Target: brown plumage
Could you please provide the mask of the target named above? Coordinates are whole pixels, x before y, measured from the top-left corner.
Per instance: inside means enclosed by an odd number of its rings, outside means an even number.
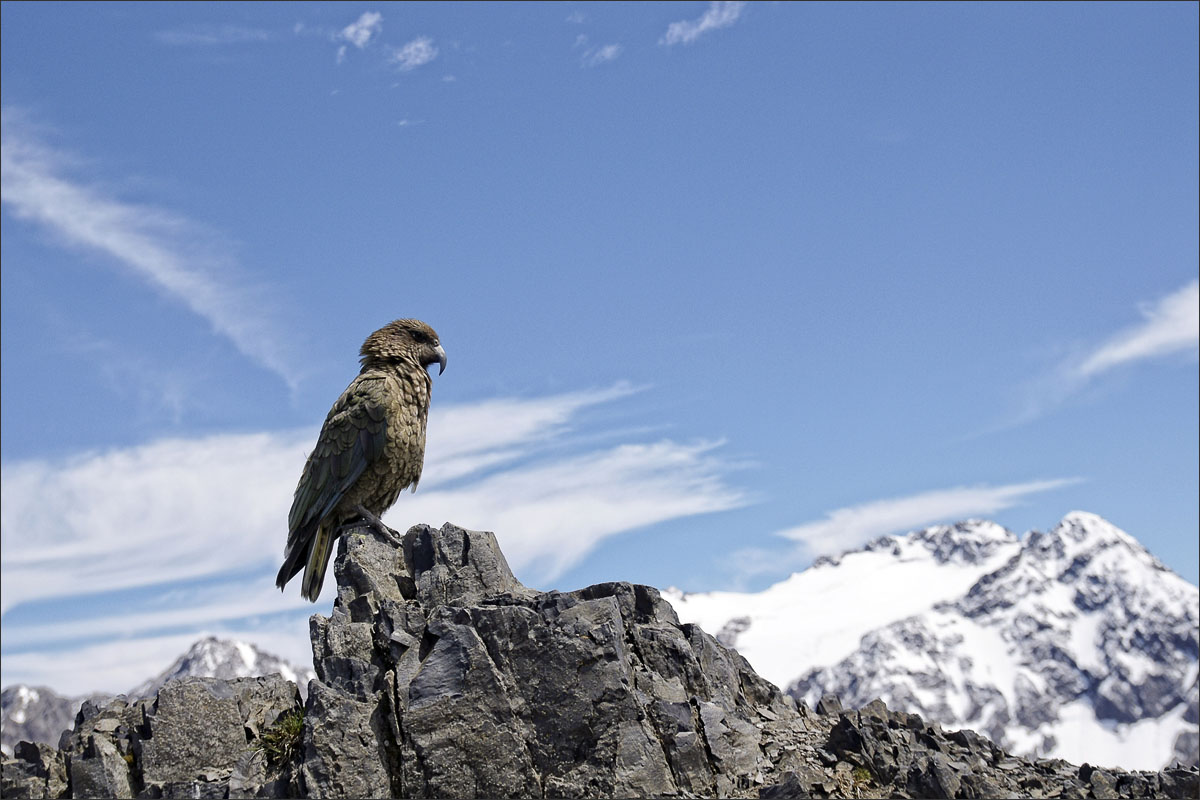
[[[361,347],[361,371],[332,406],[298,484],[289,516],[289,535],[277,581],[280,589],[303,568],[302,596],[315,602],[320,592],[334,540],[348,524],[365,523],[388,533],[379,518],[405,488],[416,489],[422,470],[432,381],[426,367],[437,362],[443,372],[447,357],[434,330],[420,320],[398,319],[371,334]]]

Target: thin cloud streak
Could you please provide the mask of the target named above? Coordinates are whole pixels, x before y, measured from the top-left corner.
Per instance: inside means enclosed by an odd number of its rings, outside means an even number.
[[[5,687],[18,683],[49,687],[62,694],[70,696],[100,692],[125,693],[143,680],[167,668],[173,658],[185,651],[198,637],[187,633],[161,637],[122,639],[73,648],[67,658],[61,651],[34,651],[4,655],[1,681]],[[87,669],[79,668],[86,663]]]
[[[969,434],[962,439],[970,440],[1004,431],[1033,421],[1061,406],[1098,383],[1103,375],[1136,363],[1146,362],[1200,350],[1200,281],[1194,280],[1152,304],[1143,304],[1139,309],[1144,321],[1115,333],[1099,344],[1059,360],[1055,366],[1025,381],[1020,388],[1020,409],[1009,418]]]
[[[872,501],[827,512],[825,518],[778,531],[776,535],[797,543],[789,547],[745,547],[727,554],[723,560],[730,570],[730,590],[745,591],[752,579],[764,576],[782,577],[805,568],[818,556],[839,554],[859,547],[880,536],[902,534],[934,525],[988,515],[1016,505],[1029,495],[1078,483],[1082,479],[1066,478],[998,486],[960,487],[929,491],[907,496]]]
[[[659,42],[663,46],[671,46],[677,44],[691,44],[708,31],[729,27],[737,21],[746,3],[714,0],[700,17],[694,20],[672,22]]]
[[[914,530],[933,524],[955,521],[974,516],[990,514],[1016,505],[1029,495],[1060,488],[1079,482],[1079,478],[1063,478],[997,486],[959,487],[930,491],[908,496],[878,500],[827,512],[825,519],[813,521],[777,532],[779,536],[802,544],[810,556],[830,555],[856,548],[880,536]]]
[[[620,54],[622,50],[621,45],[616,43],[589,49],[585,52],[581,60],[581,65],[585,67],[594,67],[607,62],[615,60]]]
[[[1132,362],[1161,357],[1184,351],[1200,348],[1200,281],[1193,281],[1180,289],[1160,299],[1157,303],[1139,308],[1145,321],[1117,333],[1087,356],[1073,371],[1079,378],[1090,378],[1115,368]]]
[[[242,354],[283,378],[294,390],[298,373],[287,354],[284,339],[265,318],[270,309],[248,290],[228,284],[219,276],[227,267],[226,260],[210,254],[214,246],[195,224],[161,209],[127,203],[62,176],[72,158],[42,143],[33,133],[18,110],[4,108],[0,151],[0,195],[5,206],[18,218],[39,224],[71,246],[104,253],[131,271],[134,275],[181,303],[209,322],[215,332],[231,341]]]
[[[174,46],[221,46],[250,43],[268,42],[276,36],[271,32],[266,30],[232,25],[199,25],[191,28],[159,31],[154,34],[154,38],[161,43]]]

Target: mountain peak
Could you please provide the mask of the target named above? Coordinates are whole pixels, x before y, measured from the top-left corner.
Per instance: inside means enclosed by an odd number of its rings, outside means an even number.
[[[196,641],[163,672],[131,690],[129,696],[135,698],[152,696],[168,681],[188,677],[213,677],[227,680],[242,677],[251,677],[278,672],[287,680],[297,683],[302,693],[306,691],[308,681],[316,674],[311,669],[303,667],[295,667],[276,655],[263,651],[253,644],[247,642],[220,638],[210,635]]]
[[[975,564],[994,555],[1000,549],[1020,542],[1018,536],[997,523],[987,520],[973,518],[951,524],[936,525],[905,534],[881,536],[859,547],[841,552],[837,555],[823,555],[813,561],[812,568],[838,567],[846,557],[864,553],[890,552],[895,557],[905,559],[914,557],[913,546],[919,546],[930,553],[938,563]]]
[[[995,522],[979,519],[970,519],[949,525],[938,525],[909,534],[911,539],[924,545],[940,563],[975,563],[995,553],[1000,547],[1017,543],[1019,538],[1012,532]]]
[[[1144,548],[1138,540],[1098,515],[1082,511],[1071,511],[1050,532],[1031,531],[1023,544],[1023,549],[1031,554],[1040,565],[1071,565],[1069,569],[1076,571],[1105,552],[1112,550],[1128,552],[1137,561],[1156,570],[1167,571],[1166,567]]]
[[[1120,544],[1132,547],[1139,551],[1144,551],[1142,545],[1127,533],[1098,515],[1083,511],[1070,511],[1051,532],[1071,541]]]
[[[977,729],[1021,753],[1133,766],[1158,766],[1176,758],[1195,763],[1196,682],[1197,588],[1163,566],[1131,536],[1096,514],[1073,510],[1048,532],[1033,531],[1021,539],[996,523],[975,519],[882,538],[853,552],[819,562],[758,594],[714,593],[672,599],[680,618],[723,633],[762,674],[811,704],[832,692],[845,704],[858,705],[876,697],[949,726]]]

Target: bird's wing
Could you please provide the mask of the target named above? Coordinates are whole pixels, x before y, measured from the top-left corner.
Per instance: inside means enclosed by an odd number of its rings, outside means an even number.
[[[330,513],[367,467],[382,455],[387,440],[387,385],[383,377],[360,376],[347,389],[333,406],[322,428],[315,447],[309,456],[296,490],[289,516],[289,534],[285,557],[285,565],[295,561],[297,571],[307,557],[308,545],[321,521]]]

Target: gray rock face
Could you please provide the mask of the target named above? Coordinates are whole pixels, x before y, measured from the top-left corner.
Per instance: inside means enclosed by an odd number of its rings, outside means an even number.
[[[67,796],[68,783],[66,767],[63,753],[45,744],[22,741],[15,746],[13,761],[5,760],[3,768],[3,776],[0,782],[0,796],[7,798],[55,798]]]
[[[77,715],[74,730],[63,733],[59,749],[24,742],[17,745],[14,758],[3,763],[4,797],[193,797],[288,796],[285,768],[269,769],[259,745],[260,737],[286,712],[299,709],[297,686],[275,675],[262,678],[243,678],[230,681],[211,678],[190,678],[166,684],[154,699],[129,702],[121,696],[101,706],[86,701]]]
[[[822,699],[815,714],[757,676],[742,657],[694,625],[683,625],[654,588],[623,583],[601,584],[572,592],[535,592],[514,579],[492,535],[446,525],[439,530],[417,525],[403,537],[401,547],[371,532],[351,531],[342,541],[335,567],[339,590],[331,616],[311,618],[315,673],[300,721],[298,690],[279,676],[234,679],[194,678],[167,683],[153,699],[84,705],[58,750],[23,743],[3,765],[4,797],[878,797],[1194,797],[1200,785],[1196,768],[1137,774],[1010,757],[989,740],[969,731],[947,733],[916,716],[890,711],[880,700],[847,712],[834,696]]]
[[[126,696],[132,699],[153,698],[168,681],[192,677],[213,677],[225,679],[260,676],[277,673],[299,685],[303,697],[314,672],[310,667],[297,667],[249,643],[215,638],[210,636],[197,641],[162,673],[145,681],[129,691]],[[57,744],[63,731],[71,728],[77,713],[85,700],[100,706],[113,695],[96,695],[73,697],[61,696],[49,688],[14,685],[5,688],[0,695],[0,747],[5,755],[13,755],[13,747],[20,741]]]
[[[607,583],[568,593],[536,593],[515,580],[492,534],[447,526],[438,531],[421,525],[406,533],[402,551],[368,533],[353,532],[344,539],[335,568],[340,590],[331,618],[313,617],[314,660],[319,680],[309,701],[302,789],[310,796],[567,796],[724,795],[753,793],[776,769],[766,750],[783,755],[806,730],[801,711],[777,689],[759,678],[742,658],[693,625],[681,626],[670,606],[651,587]],[[330,713],[356,716],[354,743],[331,746],[333,738],[347,734],[343,724],[334,733],[321,719]],[[352,776],[333,769],[348,757],[361,766]]]

